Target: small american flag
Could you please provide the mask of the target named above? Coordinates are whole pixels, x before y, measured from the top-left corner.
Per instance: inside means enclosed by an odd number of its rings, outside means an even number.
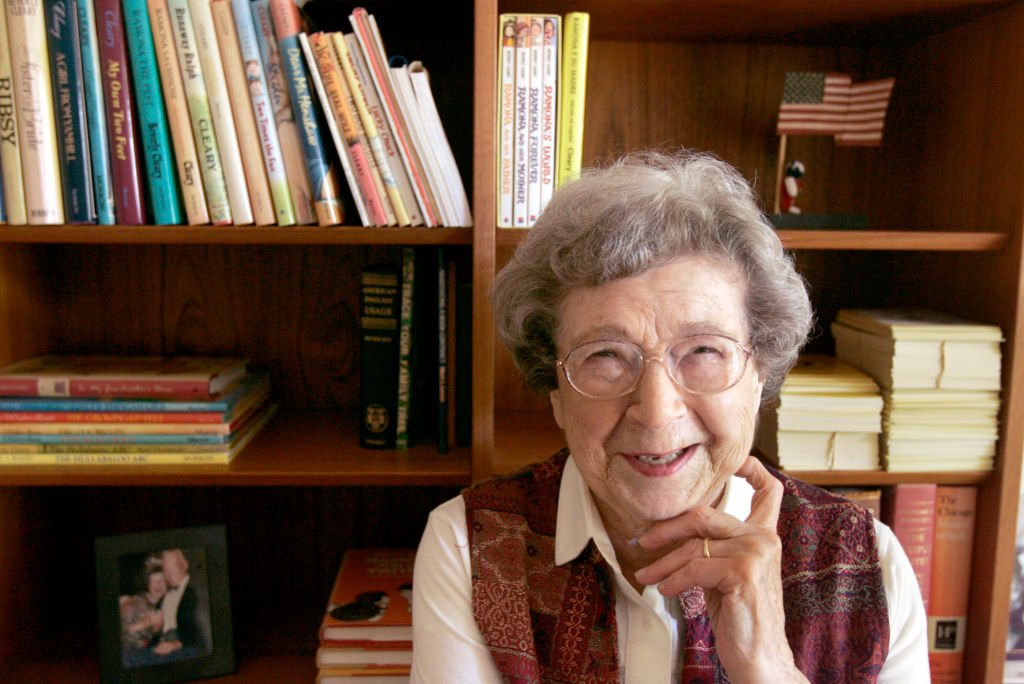
[[[783,98],[780,108],[777,130],[778,135],[834,135],[842,132],[847,113],[851,80],[848,75],[819,72],[787,72],[785,78]]]
[[[780,108],[777,129],[778,135],[834,135],[836,144],[846,146],[877,146],[881,144],[887,108],[894,82],[892,78],[854,84],[848,75],[822,72],[787,72],[785,80],[783,98]]]

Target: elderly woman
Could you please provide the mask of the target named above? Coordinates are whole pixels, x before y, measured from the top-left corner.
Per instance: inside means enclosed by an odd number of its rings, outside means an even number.
[[[922,601],[910,564],[891,531],[858,506],[767,468],[750,455],[760,404],[776,393],[809,333],[812,315],[806,289],[742,176],[710,155],[647,153],[627,157],[607,168],[590,170],[560,190],[496,281],[494,298],[500,332],[531,388],[548,394],[568,448],[542,464],[468,489],[432,513],[420,545],[415,571],[413,682],[897,682],[928,682],[926,624]]]

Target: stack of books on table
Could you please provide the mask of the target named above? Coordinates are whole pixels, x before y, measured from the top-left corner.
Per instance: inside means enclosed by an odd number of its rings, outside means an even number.
[[[804,354],[788,375],[777,400],[762,410],[756,445],[761,454],[768,460],[786,470],[879,470],[879,439],[883,402],[878,386],[871,377],[851,365],[826,355]]]
[[[347,550],[337,574],[320,628],[320,645],[317,651],[318,684],[342,684],[348,682],[362,682],[366,684],[408,683],[412,660],[412,582],[415,550],[399,548],[364,548]]]
[[[211,357],[101,356],[38,356],[0,369],[0,465],[132,465],[227,464],[266,424],[277,407],[271,403],[268,372],[249,369],[245,359]]]
[[[993,466],[998,427],[1002,331],[996,326],[981,324],[943,313],[923,310],[860,310],[840,310],[831,327],[838,357],[864,370],[880,384],[884,397],[882,456],[887,471],[918,471],[990,470]]]

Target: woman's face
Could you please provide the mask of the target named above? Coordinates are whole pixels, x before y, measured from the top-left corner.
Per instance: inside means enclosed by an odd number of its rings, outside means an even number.
[[[751,358],[738,384],[718,394],[699,396],[686,393],[675,385],[659,362],[649,363],[637,389],[624,397],[608,400],[591,399],[576,392],[559,371],[559,387],[550,394],[556,421],[609,529],[632,534],[658,520],[674,517],[699,504],[714,504],[724,485],[750,452],[763,385]],[[725,334],[750,347],[744,307],[746,283],[739,269],[701,256],[687,255],[636,276],[570,292],[562,304],[556,342],[559,359],[583,342],[614,338],[636,343],[648,357],[662,355],[673,340],[698,333]],[[671,461],[655,465],[650,463],[652,457]]]
[[[159,571],[150,573],[148,580],[148,593],[152,596],[159,598],[165,595],[167,591],[167,582],[164,573]]]

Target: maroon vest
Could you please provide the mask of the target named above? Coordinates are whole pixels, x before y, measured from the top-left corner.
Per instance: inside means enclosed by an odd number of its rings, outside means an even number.
[[[613,574],[591,541],[578,558],[560,567],[554,564],[554,545],[560,480],[569,453],[564,450],[549,460],[514,475],[490,480],[464,491],[472,570],[473,613],[497,667],[507,681],[516,683],[563,682],[619,682]],[[817,488],[772,471],[785,487],[777,529],[782,541],[782,579],[787,637],[798,667],[812,682],[874,683],[888,652],[889,630],[887,606],[871,516],[862,508]],[[728,682],[715,651],[715,640],[700,588],[680,596],[686,621],[682,681],[687,683]]]

